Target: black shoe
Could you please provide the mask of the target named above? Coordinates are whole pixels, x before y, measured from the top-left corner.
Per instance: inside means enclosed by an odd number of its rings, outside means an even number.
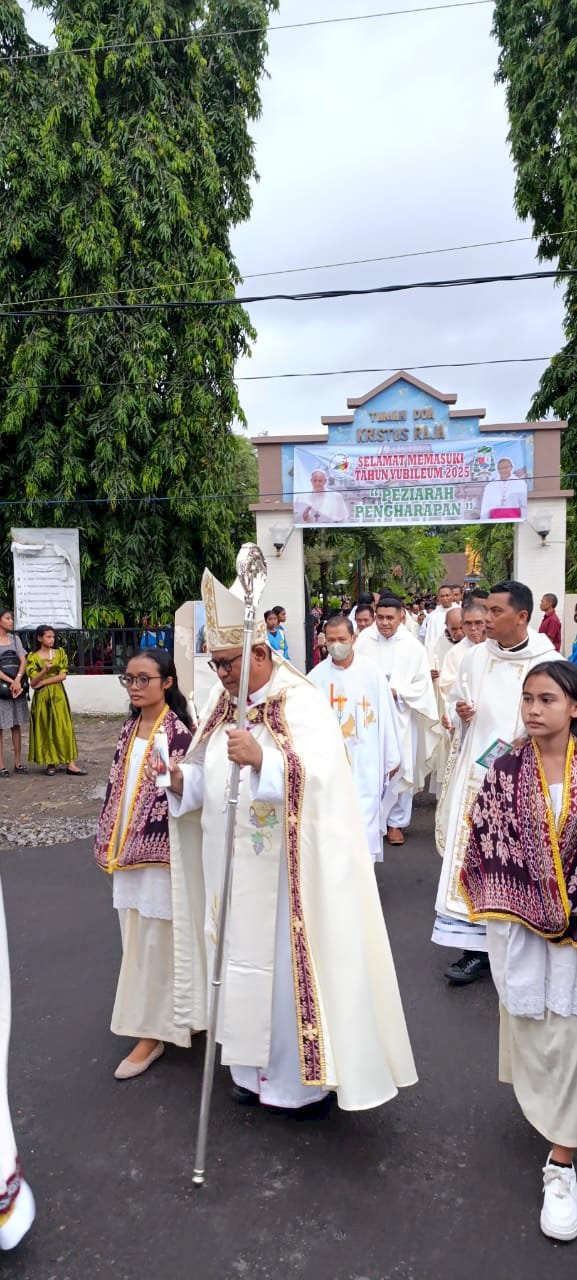
[[[259,1105],[260,1100],[258,1094],[235,1083],[232,1084],[232,1097],[239,1105],[254,1106]]]
[[[466,985],[474,982],[486,974],[490,973],[490,964],[488,956],[484,953],[474,952],[465,952],[462,957],[447,968],[444,975],[453,985]]]

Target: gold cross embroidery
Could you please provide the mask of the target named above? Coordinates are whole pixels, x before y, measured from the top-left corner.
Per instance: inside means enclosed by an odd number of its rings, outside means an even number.
[[[330,703],[331,707],[337,707],[337,714],[339,718],[341,717],[348,700],[346,694],[336,694],[334,685],[331,681],[330,690]]]
[[[365,728],[370,724],[374,722],[375,718],[370,702],[364,695],[362,699],[358,704],[360,706],[363,713],[363,727]]]

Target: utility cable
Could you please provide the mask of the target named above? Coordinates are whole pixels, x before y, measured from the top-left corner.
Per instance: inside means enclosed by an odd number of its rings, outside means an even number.
[[[25,54],[3,55],[0,59],[0,63],[29,61],[51,55],[76,56],[105,52],[129,50],[136,48],[184,44],[201,40],[216,40],[241,36],[256,35],[266,36],[273,32],[304,29],[369,21],[391,17],[417,15],[432,12],[473,8],[493,3],[493,0],[455,0],[451,2],[354,15],[301,21],[292,23],[263,25],[257,27],[226,30],[194,30],[185,36],[162,37],[137,41],[120,41],[67,49],[59,47],[31,51]]]
[[[244,284],[245,280],[258,279],[375,264],[449,253],[504,246],[532,241],[535,237],[528,235],[467,244],[463,244],[371,257],[249,273],[238,272]],[[97,289],[84,293],[66,295],[65,299],[60,295],[37,298],[27,300],[27,305],[34,305],[77,301],[103,294],[108,294],[117,297],[127,293],[138,294],[175,288],[175,281],[135,287],[127,287],[119,289]],[[231,276],[179,282],[178,288],[210,287],[228,283]],[[549,239],[560,239],[571,236],[577,236],[577,229],[563,232],[550,233]],[[10,300],[4,300],[0,305],[4,307],[15,307],[23,304]]]
[[[142,495],[135,497],[111,497],[91,498],[78,495],[73,497],[0,499],[0,507],[29,506],[79,506],[108,505],[114,508],[125,505],[131,505],[143,503],[160,504],[183,502],[189,503],[210,502],[230,503],[235,500],[242,502],[248,501],[261,504],[264,500],[276,499],[280,503],[285,503],[285,494],[281,491],[268,492],[259,495],[255,490],[253,494],[247,494],[238,490],[216,494],[204,493],[165,495]],[[539,480],[546,479],[568,482],[577,478],[577,473],[564,472],[548,475],[539,475]],[[370,488],[394,488],[403,486],[395,483],[380,484],[371,482]],[[305,490],[290,492],[291,499],[310,495],[310,488]],[[445,441],[446,447],[456,448],[462,441]],[[423,448],[423,442],[416,442],[412,445],[415,449]],[[538,491],[530,490],[528,495],[538,497]],[[266,437],[266,443],[274,443],[274,437]],[[526,479],[531,480],[536,477],[527,474]],[[527,423],[528,432],[531,432],[531,423]],[[349,529],[357,526],[341,526]],[[473,520],[467,523],[478,523]],[[412,487],[420,487],[417,483]],[[292,442],[298,446],[298,441]]]
[[[270,302],[307,302],[382,295],[419,290],[433,290],[469,287],[497,283],[506,283],[555,279],[567,279],[577,276],[577,269],[568,268],[529,272],[497,274],[484,276],[399,283],[355,289],[318,290],[297,294],[281,293],[262,295],[233,296],[225,298],[197,300],[183,299],[160,302],[112,303],[97,304],[90,306],[66,308],[45,308],[30,311],[23,304],[23,309],[12,312],[0,310],[0,319],[24,319],[64,318],[112,313],[124,313],[197,309],[210,310],[219,307],[244,306]]]
[[[338,369],[319,371],[300,371],[253,375],[230,375],[234,382],[259,382],[277,380],[325,378],[345,376],[391,374],[399,371],[412,372],[539,363],[546,363],[552,360],[552,356],[532,356],[410,365],[387,367],[370,367],[351,369]],[[186,379],[179,380],[159,375],[156,379],[125,381],[127,380],[80,382],[39,382],[25,378],[12,382],[0,382],[0,392],[15,390],[85,390],[124,387],[128,390],[150,387],[154,389],[165,389],[168,393],[199,385],[211,385],[210,376],[192,375]]]

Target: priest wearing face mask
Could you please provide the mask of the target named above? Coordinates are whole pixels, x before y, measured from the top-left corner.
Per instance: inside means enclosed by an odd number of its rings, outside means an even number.
[[[382,832],[387,828],[381,816],[386,810],[386,796],[392,776],[397,773],[401,763],[400,732],[395,705],[387,679],[376,665],[358,653],[353,646],[354,630],[351,619],[339,614],[328,619],[325,630],[329,658],[310,673],[309,678],[326,696],[339,723],[361,806],[370,854],[373,862],[381,861],[383,856]]]
[[[216,921],[221,891],[230,760],[241,766],[235,830],[232,882],[216,1040],[222,1044],[222,1063],[230,1066],[236,1102],[296,1109],[309,1105],[323,1107],[329,1091],[335,1089],[340,1107],[353,1111],[378,1106],[395,1096],[400,1086],[415,1083],[416,1076],[392,959],[353,778],[337,722],[323,694],[267,645],[264,621],[255,625],[248,683],[249,696],[244,727],[236,728],[236,702],[240,683],[244,612],[239,583],[228,591],[206,570],[202,582],[208,646],[219,678],[184,763],[170,768],[171,860],[175,954],[175,1020],[190,1026],[206,1026],[206,984],[203,980],[204,954],[212,975]]]
[[[354,651],[377,665],[388,680],[395,702],[400,725],[402,764],[388,793],[387,840],[390,845],[400,845],[405,843],[404,831],[411,821],[413,795],[423,788],[438,737],[438,714],[432,680],[424,647],[403,626],[402,602],[398,596],[388,595],[380,598],[377,605],[375,630],[369,628],[357,640]]]

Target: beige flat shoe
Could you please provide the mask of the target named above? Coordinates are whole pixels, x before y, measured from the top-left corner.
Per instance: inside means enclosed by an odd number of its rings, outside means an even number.
[[[116,1069],[114,1075],[116,1079],[123,1080],[134,1078],[142,1074],[159,1058],[165,1053],[165,1046],[163,1042],[159,1042],[155,1048],[143,1061],[139,1062],[130,1061],[129,1056],[123,1060]]]

